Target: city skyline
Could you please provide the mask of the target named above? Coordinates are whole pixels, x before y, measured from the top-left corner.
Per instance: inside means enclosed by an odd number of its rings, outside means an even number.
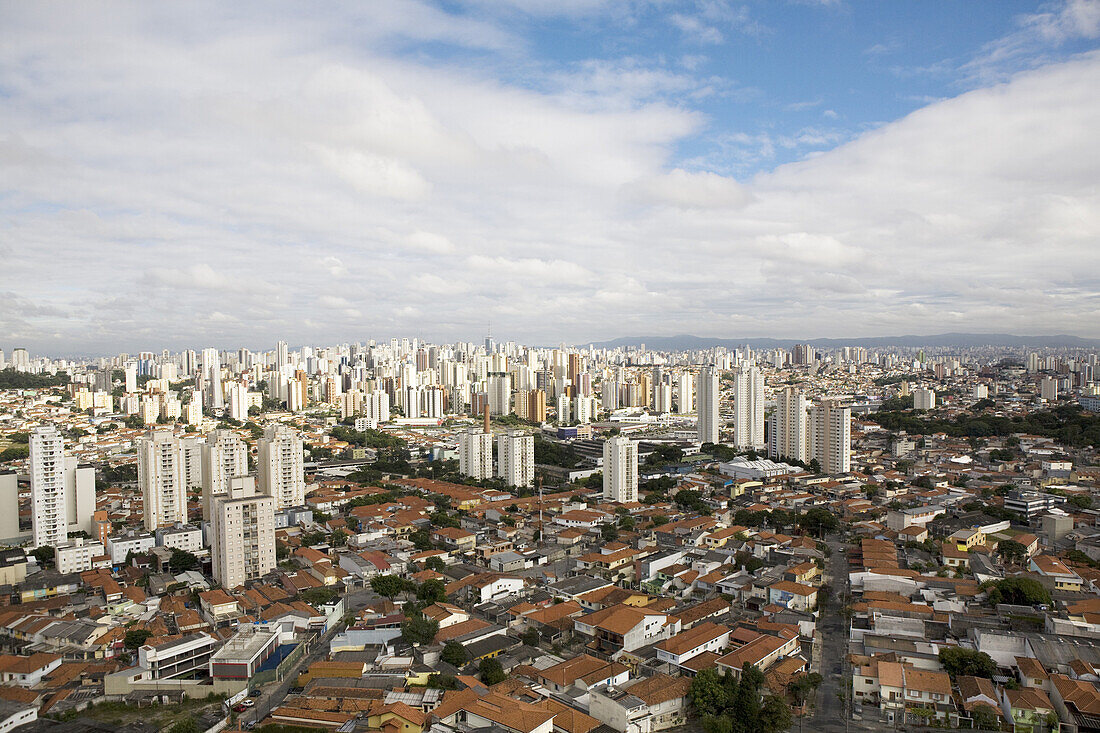
[[[441,343],[482,332],[488,319],[500,333],[528,343],[594,342],[633,333],[829,337],[953,331],[1100,334],[1096,289],[1100,155],[1091,132],[1100,126],[1100,4],[1092,0],[1043,3],[873,4],[859,2],[626,4],[590,0],[562,3],[409,2],[303,7],[129,5],[107,14],[94,6],[0,5],[0,59],[3,258],[0,342],[50,354],[112,353],[151,345],[342,341],[349,334],[413,333]]]

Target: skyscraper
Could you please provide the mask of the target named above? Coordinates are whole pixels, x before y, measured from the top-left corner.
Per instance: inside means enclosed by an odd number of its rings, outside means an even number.
[[[833,474],[850,472],[850,424],[851,410],[847,407],[842,407],[837,400],[824,400],[813,404],[810,413],[810,451],[812,458],[816,459],[824,472]]]
[[[697,386],[697,438],[700,443],[718,443],[720,438],[719,415],[719,380],[717,368],[713,366],[703,367],[700,373]]]
[[[734,417],[734,446],[740,449],[761,448],[765,447],[764,434],[764,381],[759,369],[744,361],[734,376],[733,405]]]
[[[459,435],[459,468],[461,474],[480,480],[492,478],[493,468],[492,434],[476,428],[471,428]]]
[[[805,396],[794,387],[785,387],[776,394],[776,406],[771,418],[769,434],[769,456],[780,459],[790,459],[804,462],[807,460],[808,438],[807,402]]]
[[[213,576],[225,589],[232,589],[263,576],[272,570],[276,564],[274,515],[276,501],[274,497],[256,493],[254,479],[248,475],[231,478],[225,495],[214,498],[211,508],[211,555]]]
[[[629,503],[636,502],[638,497],[638,444],[624,436],[613,436],[603,443],[603,497],[605,501],[620,503]]]
[[[138,441],[137,452],[137,469],[139,486],[142,492],[144,503],[144,523],[147,530],[152,531],[160,527],[187,521],[186,493],[183,482],[181,447],[171,428],[155,428],[144,438]]]
[[[276,511],[291,507],[302,506],[305,502],[304,462],[303,445],[300,435],[290,427],[281,425],[268,425],[258,443],[258,457],[257,466],[259,489],[260,493],[274,498]]]
[[[65,460],[62,436],[54,426],[40,426],[31,433],[29,440],[30,481],[32,498],[32,534],[35,547],[47,546],[54,547],[67,543],[68,530],[65,489]]]
[[[220,359],[216,348],[204,348],[202,352],[202,370],[203,390],[206,400],[206,406],[211,409],[220,409],[224,407],[224,397],[222,389]]]
[[[498,469],[497,476],[503,479],[508,486],[523,487],[528,487],[532,485],[534,478],[534,439],[532,435],[523,434],[513,430],[508,433],[500,435],[497,439]]]
[[[691,373],[685,371],[680,373],[677,379],[677,410],[678,414],[687,414],[694,411],[694,397],[693,393],[694,389],[693,380]]]
[[[213,500],[228,493],[231,479],[248,473],[248,447],[236,434],[228,430],[215,430],[207,435],[206,442],[202,447],[202,504],[204,520],[210,521],[210,512]]]

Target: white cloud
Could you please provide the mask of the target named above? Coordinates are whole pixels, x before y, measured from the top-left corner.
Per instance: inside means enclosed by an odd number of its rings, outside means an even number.
[[[36,4],[12,5],[0,30],[0,158],[6,170],[0,188],[0,290],[19,294],[0,308],[0,338],[58,354],[206,345],[268,348],[278,339],[310,344],[415,332],[439,340],[472,338],[490,318],[499,334],[544,344],[649,332],[805,336],[938,331],[946,321],[975,330],[1100,332],[1100,192],[1100,151],[1094,141],[1100,122],[1100,53],[1030,70],[1000,84],[941,101],[855,138],[824,125],[788,133],[722,130],[692,107],[693,96],[719,85],[635,59],[583,64],[520,88],[477,64],[444,66],[393,49],[417,37],[510,59],[524,41],[486,20],[457,19],[419,4],[402,5],[425,24],[418,29],[385,6],[375,26],[366,7],[304,13],[287,4],[289,19],[212,4],[196,6],[138,5],[113,14],[76,4],[60,15]],[[731,176],[789,149],[820,154],[744,181]],[[692,16],[724,33],[745,32],[726,12],[692,5]],[[1086,4],[1079,18],[1059,11],[1061,33],[1087,33],[1091,27]],[[718,141],[717,151],[698,150],[703,131]],[[681,149],[700,153],[688,162],[677,157]]]

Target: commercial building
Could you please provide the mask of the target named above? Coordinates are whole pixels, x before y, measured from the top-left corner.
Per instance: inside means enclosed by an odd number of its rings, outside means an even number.
[[[144,645],[138,648],[138,662],[141,667],[150,671],[152,679],[168,679],[188,676],[197,673],[204,675],[208,672],[211,659],[219,642],[209,634],[200,632],[186,635],[158,645]]]

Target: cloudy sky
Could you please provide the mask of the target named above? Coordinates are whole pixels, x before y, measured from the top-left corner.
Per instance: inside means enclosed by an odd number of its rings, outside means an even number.
[[[952,2],[650,0],[374,0],[322,3],[33,3],[0,1],[0,346],[58,355],[204,346],[270,348],[275,340],[319,344],[406,335],[441,341],[482,339],[489,320],[495,337],[532,343],[583,342],[627,335],[834,337],[965,331],[1100,334],[1100,0]]]

